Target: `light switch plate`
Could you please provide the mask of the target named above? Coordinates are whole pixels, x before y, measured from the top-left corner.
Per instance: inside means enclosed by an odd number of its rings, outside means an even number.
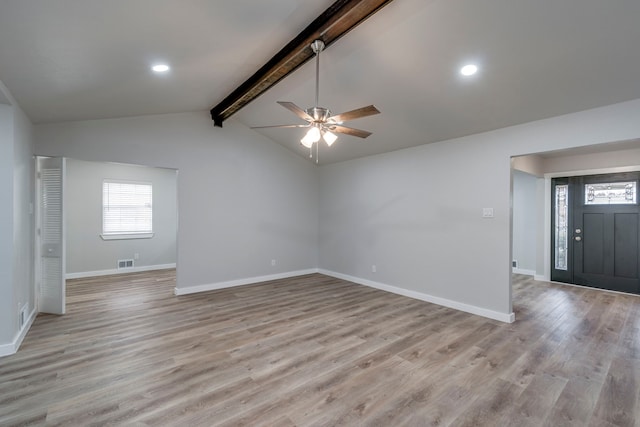
[[[483,218],[493,218],[494,216],[494,212],[493,208],[483,208],[483,215],[482,213]]]

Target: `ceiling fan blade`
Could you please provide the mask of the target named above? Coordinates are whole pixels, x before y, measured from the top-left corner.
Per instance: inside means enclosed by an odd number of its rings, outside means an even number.
[[[373,104],[368,106],[364,107],[353,110],[332,116],[327,120],[331,122],[338,123],[356,119],[372,115],[379,114],[380,112]]]
[[[310,126],[310,124],[299,124],[297,125],[279,125],[261,126],[257,126],[251,127],[251,129],[255,129],[274,128],[305,128]]]
[[[313,121],[313,118],[302,109],[292,102],[281,101],[277,101],[277,103],[291,111],[299,117],[304,120],[309,122]]]
[[[353,128],[337,125],[333,126],[328,127],[331,131],[350,135],[362,138],[366,138],[372,134],[371,132]]]

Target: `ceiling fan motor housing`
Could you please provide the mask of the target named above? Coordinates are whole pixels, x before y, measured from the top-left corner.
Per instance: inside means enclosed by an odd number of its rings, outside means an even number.
[[[329,109],[322,107],[311,107],[306,110],[307,114],[312,117],[314,122],[325,123],[331,117],[331,113]]]

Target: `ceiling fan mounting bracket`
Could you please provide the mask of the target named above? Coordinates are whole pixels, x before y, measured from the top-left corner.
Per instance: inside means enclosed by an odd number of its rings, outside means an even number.
[[[318,54],[318,53],[323,51],[325,46],[324,42],[323,41],[318,39],[311,43],[311,47],[314,53],[314,54]]]

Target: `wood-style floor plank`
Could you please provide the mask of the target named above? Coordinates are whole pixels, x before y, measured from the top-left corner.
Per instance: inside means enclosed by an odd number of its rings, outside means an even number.
[[[39,315],[17,354],[0,359],[0,426],[52,425],[207,426],[519,426],[640,426],[640,297],[551,284],[516,275],[513,284],[515,324],[506,324],[317,274],[192,295],[174,296],[175,270],[164,270],[67,281],[67,314],[63,316]]]

